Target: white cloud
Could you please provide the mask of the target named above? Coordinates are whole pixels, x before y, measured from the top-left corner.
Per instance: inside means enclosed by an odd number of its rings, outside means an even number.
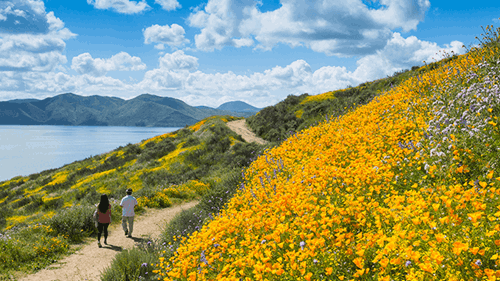
[[[165,49],[165,45],[163,44],[158,44],[154,46],[154,48],[160,50],[164,50]]]
[[[144,42],[146,44],[155,43],[159,43],[159,45],[156,45],[155,48],[160,49],[164,47],[164,44],[168,45],[172,47],[178,47],[190,42],[184,37],[185,31],[183,27],[179,25],[175,24],[162,26],[156,24],[144,29],[143,28]]]
[[[391,29],[402,27],[401,28],[406,32],[416,28],[419,22],[423,20],[426,12],[430,6],[430,2],[427,0],[380,0],[381,4],[386,6],[386,8],[370,11],[370,14],[376,22],[383,24]]]
[[[182,99],[190,105],[206,105],[215,107],[229,100],[242,100],[259,107],[263,107],[279,102],[291,94],[297,95],[305,93],[316,94],[345,87],[349,85],[355,86],[361,83],[384,77],[398,71],[422,64],[423,60],[441,59],[435,54],[444,49],[448,52],[463,53],[462,43],[454,41],[447,45],[439,46],[435,43],[420,40],[413,36],[405,38],[398,33],[394,33],[386,46],[373,54],[365,56],[358,60],[356,70],[351,70],[337,66],[325,66],[315,70],[304,60],[299,59],[285,66],[277,66],[247,75],[239,75],[230,71],[223,73],[208,73],[199,70],[198,58],[187,54],[180,50],[162,55],[158,60],[158,67],[145,72],[143,79],[139,82],[117,79],[105,76],[106,72],[113,70],[142,70],[146,67],[138,57],[133,57],[123,52],[106,59],[94,58],[89,54],[85,53],[73,58],[71,67],[81,75],[71,75],[61,72],[26,72],[4,71],[0,77],[0,88],[2,92],[2,99],[21,94],[25,96],[51,96],[65,92],[87,95],[97,94],[102,95],[113,95],[126,98],[136,96],[141,93],[148,93]],[[36,49],[42,48],[33,43]]]
[[[121,52],[108,59],[104,59],[98,58],[94,59],[89,53],[84,53],[77,56],[72,59],[72,63],[71,68],[81,74],[88,74],[94,76],[101,76],[105,75],[109,71],[131,71],[142,70],[146,69],[146,65],[143,63],[139,57],[133,57],[125,52]]]
[[[434,58],[439,59],[436,54],[440,50],[459,54],[464,52],[461,42],[453,41],[449,45],[439,46],[435,43],[419,40],[414,35],[404,39],[399,33],[394,33],[387,46],[378,51],[374,54],[363,57],[357,61],[358,66],[354,71],[350,71],[344,67],[334,66],[326,66],[313,71],[307,62],[299,59],[285,66],[277,66],[262,72],[256,72],[250,75],[238,75],[230,71],[225,73],[207,73],[197,70],[197,59],[180,51],[165,55],[160,58],[160,67],[147,72],[143,80],[136,85],[139,92],[162,93],[168,91],[169,95],[182,99],[190,104],[197,105],[209,105],[216,106],[229,99],[238,99],[246,101],[258,106],[266,106],[282,100],[289,94],[300,94],[304,93],[315,94],[347,87],[349,85],[355,86],[361,83],[385,77],[403,69],[408,69],[415,65],[420,66],[423,60],[430,61]]]
[[[204,50],[220,49],[225,46],[236,46],[234,47],[248,46],[250,42],[254,43],[248,36],[244,36],[239,32],[238,27],[244,17],[244,12],[247,7],[254,7],[257,3],[253,0],[209,0],[204,10],[198,10],[191,14],[188,19],[190,26],[201,28],[201,33],[194,36],[197,48]],[[244,41],[232,40],[238,38],[244,38]]]
[[[126,14],[133,14],[140,13],[149,9],[150,7],[145,0],[141,0],[140,2],[127,0],[87,0],[87,3],[94,6],[97,9],[111,9],[119,13]]]
[[[329,55],[346,56],[371,54],[383,48],[392,35],[391,29],[402,28],[405,32],[415,28],[424,17],[430,5],[428,0],[380,0],[381,7],[377,9],[371,8],[361,0],[330,1],[318,0],[281,0],[281,7],[275,10],[262,13],[258,7],[261,3],[253,0],[209,0],[205,8],[196,10],[188,17],[189,26],[200,28],[201,32],[195,36],[196,48],[207,51],[223,48],[225,46],[246,47],[254,45],[253,37],[258,43],[256,48],[269,50],[279,43],[285,43],[292,47],[305,46],[317,52],[321,52]]]
[[[181,8],[181,6],[177,0],[155,0],[155,3],[160,4],[164,10],[170,11],[173,10],[178,9],[176,8]]]
[[[392,37],[384,48],[378,51],[374,54],[363,57],[357,62],[358,66],[356,70],[353,74],[360,80],[364,81],[377,79],[392,74],[397,71],[410,68],[417,65],[422,65],[424,60],[430,62],[442,59],[438,53],[441,50],[449,53],[453,52],[457,54],[461,54],[465,51],[462,47],[463,43],[457,41],[453,41],[448,45],[441,47],[434,42],[422,41],[414,36],[411,36],[405,39],[398,33],[394,33]]]
[[[16,0],[10,1],[0,2],[0,15],[2,28],[0,30],[0,71],[50,71],[54,69],[59,65],[67,62],[66,56],[62,54],[66,45],[64,41],[77,36],[64,27],[63,22],[55,16],[53,12],[46,13],[43,1],[32,0],[30,1]]]
[[[160,68],[171,70],[193,70],[197,69],[198,65],[198,58],[189,55],[185,55],[183,51],[180,50],[173,53],[167,53],[159,59]]]

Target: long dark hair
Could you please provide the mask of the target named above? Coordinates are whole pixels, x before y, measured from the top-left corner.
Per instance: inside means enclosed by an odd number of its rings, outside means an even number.
[[[100,204],[99,202],[98,208],[101,213],[106,213],[107,209],[108,211],[109,204],[109,200],[106,194],[102,194],[100,200]]]

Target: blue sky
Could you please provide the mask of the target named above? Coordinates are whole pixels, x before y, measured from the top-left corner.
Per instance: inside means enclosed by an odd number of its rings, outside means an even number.
[[[258,107],[275,104],[290,94],[317,94],[377,79],[439,57],[436,53],[441,50],[463,53],[462,45],[478,44],[474,38],[482,33],[481,26],[492,24],[499,27],[500,5],[494,1],[439,1],[427,0],[217,0],[193,1],[169,0],[43,0],[0,0],[0,101],[25,98],[44,98],[70,92],[86,96],[98,94],[129,99],[144,93],[178,98],[192,105],[205,105],[215,107],[227,101],[241,100]]]

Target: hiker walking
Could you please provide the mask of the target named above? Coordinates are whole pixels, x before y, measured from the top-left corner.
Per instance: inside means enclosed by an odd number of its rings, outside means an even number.
[[[108,227],[111,222],[111,205],[109,204],[109,200],[106,194],[102,194],[100,200],[100,202],[97,206],[97,211],[96,209],[97,217],[97,225],[98,233],[97,237],[98,241],[98,247],[101,248],[102,246],[100,242],[101,236],[101,235],[104,231],[104,244],[108,245],[107,244],[108,231]]]
[[[120,205],[123,209],[122,210],[122,226],[126,236],[130,238],[132,237],[133,227],[134,218],[135,214],[134,211],[134,207],[139,204],[138,203],[136,199],[131,195],[132,193],[132,189],[130,188],[126,190],[126,196],[122,198]],[[128,229],[127,226],[127,222],[128,224]]]

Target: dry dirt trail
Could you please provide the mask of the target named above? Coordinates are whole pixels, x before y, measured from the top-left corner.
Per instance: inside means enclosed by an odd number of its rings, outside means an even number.
[[[246,119],[241,119],[243,120],[239,120],[228,122],[226,124],[229,128],[238,134],[242,136],[243,139],[247,142],[256,142],[259,144],[264,144],[267,142],[266,141],[258,137],[251,131],[249,129],[246,124]]]
[[[109,267],[114,256],[123,249],[129,249],[134,247],[134,245],[147,237],[155,237],[159,235],[162,227],[177,214],[183,210],[187,209],[196,205],[198,201],[194,201],[164,209],[149,209],[144,215],[135,217],[134,223],[133,238],[126,238],[120,224],[111,226],[109,230],[108,245],[102,244],[103,248],[98,248],[96,239],[92,239],[77,252],[42,270],[34,274],[25,276],[19,280],[25,281],[51,281],[55,280],[62,281],[71,281],[90,280],[95,281],[100,280],[101,273],[105,268]],[[105,240],[101,237],[101,244]]]

